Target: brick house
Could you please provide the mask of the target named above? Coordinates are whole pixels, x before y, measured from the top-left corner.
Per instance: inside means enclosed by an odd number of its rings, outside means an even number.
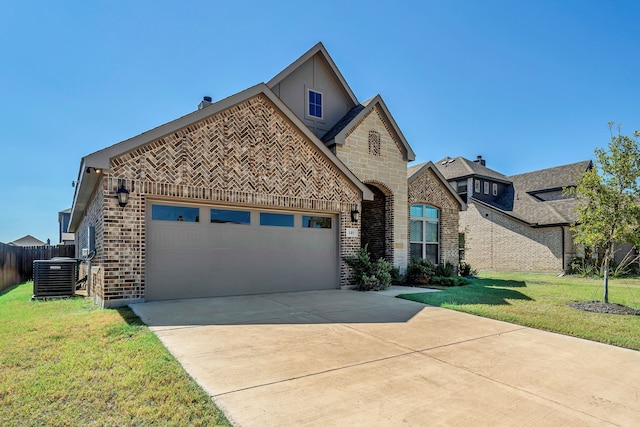
[[[436,264],[440,263],[449,262],[457,267],[459,260],[459,212],[466,210],[466,204],[447,182],[445,178],[432,162],[428,162],[409,167],[407,171],[408,181],[410,214],[409,218],[410,230],[410,257],[425,258],[430,260]]]
[[[564,188],[577,186],[583,174],[591,168],[593,163],[589,160],[511,176],[506,176],[487,167],[485,160],[480,155],[474,162],[461,157],[441,159],[435,166],[467,204],[467,209],[460,213],[459,229],[464,241],[464,258],[472,267],[481,270],[556,272],[567,271],[571,260],[580,251],[573,242],[570,226],[576,219],[575,212],[576,200],[563,194]]]
[[[342,258],[353,254],[366,243],[375,257],[383,257],[404,271],[409,258],[409,222],[410,202],[435,209],[437,217],[437,258],[449,258],[454,234],[457,245],[457,212],[464,204],[433,166],[414,176],[415,185],[407,182],[407,163],[416,157],[379,94],[361,104],[320,42],[268,82],[262,83],[214,103],[206,96],[195,111],[149,131],[81,158],[69,229],[75,235],[78,257],[85,256],[81,274],[88,274],[90,291],[99,305],[109,307],[144,301],[337,288],[350,283],[351,271]],[[117,193],[128,195],[127,204],[119,205]]]

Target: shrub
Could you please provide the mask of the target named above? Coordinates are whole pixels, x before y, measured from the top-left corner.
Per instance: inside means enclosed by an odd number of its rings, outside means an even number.
[[[575,274],[587,277],[597,275],[598,269],[593,265],[592,260],[579,257],[573,257],[570,263],[570,274]]]
[[[393,267],[390,272],[391,276],[392,284],[394,284],[398,285],[403,284],[405,279],[401,273],[400,274],[400,269],[396,267]]]
[[[368,246],[358,249],[355,257],[346,257],[342,259],[352,268],[354,273],[353,278],[353,283],[358,290],[364,291],[385,289],[390,286],[392,279],[392,275],[393,265],[385,260],[381,258],[374,262],[371,261]]]
[[[477,275],[477,271],[473,269],[472,269],[471,265],[465,262],[460,262],[459,269],[459,275],[464,277],[475,276]]]
[[[407,270],[406,278],[408,283],[421,283],[425,284],[429,282],[430,278],[435,275],[436,267],[430,260],[414,257],[413,257],[410,264],[408,265]]]
[[[436,268],[436,275],[446,277],[453,277],[455,272],[455,268],[453,264],[452,263],[447,261],[438,265]]]

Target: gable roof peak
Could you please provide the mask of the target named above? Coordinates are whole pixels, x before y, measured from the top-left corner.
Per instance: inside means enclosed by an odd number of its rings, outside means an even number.
[[[483,160],[481,158],[475,161],[470,160],[460,156],[453,158],[448,156],[434,163],[435,165],[447,180],[451,180],[465,178],[472,176],[476,176],[489,178],[508,183],[510,181],[508,177],[501,173],[487,167],[478,160]]]
[[[319,42],[266,83],[271,90],[288,76],[314,56],[319,55],[325,60],[343,89],[354,105],[358,105],[359,101],[351,89],[321,41]]]
[[[415,154],[387,107],[379,93],[363,102],[362,104],[358,104],[354,107],[325,134],[321,139],[326,145],[330,146],[335,144],[344,145],[346,140],[347,133],[352,129],[378,105],[404,148],[406,160],[411,161],[415,160]]]

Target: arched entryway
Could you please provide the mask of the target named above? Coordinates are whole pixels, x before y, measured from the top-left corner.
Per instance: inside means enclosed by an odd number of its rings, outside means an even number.
[[[390,190],[380,183],[366,183],[367,187],[374,193],[374,200],[370,201],[362,201],[361,227],[361,237],[362,247],[367,246],[373,260],[381,258],[393,263],[393,196]]]

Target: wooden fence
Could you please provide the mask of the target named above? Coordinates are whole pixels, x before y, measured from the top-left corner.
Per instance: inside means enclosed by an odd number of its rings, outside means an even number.
[[[27,247],[11,246],[0,242],[0,292],[10,287],[33,279],[33,260],[47,260],[56,257],[75,257],[75,245],[57,246],[45,246]]]

